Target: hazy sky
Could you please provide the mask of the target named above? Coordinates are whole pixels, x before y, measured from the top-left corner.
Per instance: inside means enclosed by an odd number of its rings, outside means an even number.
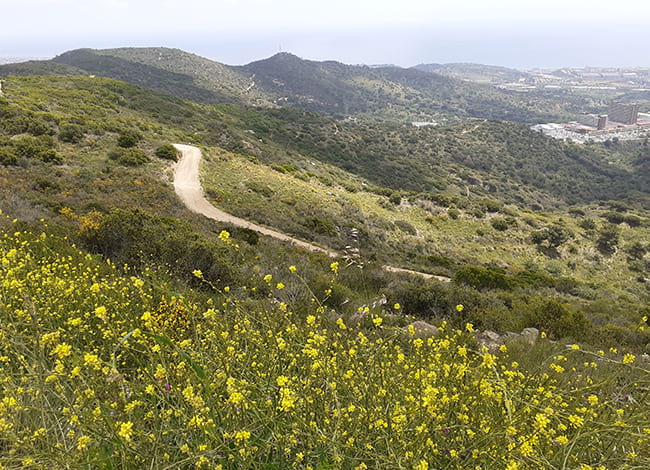
[[[477,62],[519,67],[547,67],[597,65],[631,65],[650,66],[650,0],[312,0],[0,0],[0,56],[49,57],[70,49],[82,47],[159,46],[178,47],[226,63],[239,64],[266,57],[282,50],[315,60],[334,59],[349,63],[393,63],[405,66],[426,62]]]

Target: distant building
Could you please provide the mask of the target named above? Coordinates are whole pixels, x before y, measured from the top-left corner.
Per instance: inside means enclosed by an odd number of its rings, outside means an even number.
[[[605,129],[607,125],[608,119],[607,115],[583,114],[578,116],[577,122],[584,125],[596,128],[596,129],[601,130]]]
[[[608,116],[610,121],[625,124],[635,124],[637,123],[640,106],[637,104],[627,104],[615,103],[610,105],[609,110]]]

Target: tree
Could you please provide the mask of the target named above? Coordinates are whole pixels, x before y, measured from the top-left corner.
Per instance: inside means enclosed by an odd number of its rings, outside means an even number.
[[[602,253],[611,255],[615,252],[619,242],[620,230],[616,225],[608,224],[602,228],[596,241],[596,246],[598,250]]]
[[[572,234],[565,228],[557,224],[555,225],[545,227],[533,233],[531,239],[533,243],[540,246],[546,243],[551,248],[556,248],[571,238]]]

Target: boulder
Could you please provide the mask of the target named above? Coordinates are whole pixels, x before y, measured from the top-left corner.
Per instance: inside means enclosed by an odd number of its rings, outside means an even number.
[[[539,338],[540,336],[540,331],[536,328],[528,327],[530,328],[526,328],[521,332],[521,336],[525,339],[531,344],[535,344]]]
[[[415,337],[420,338],[428,338],[437,335],[440,329],[433,325],[423,321],[419,320],[408,325],[405,329],[408,332],[411,326],[415,329]]]
[[[476,333],[476,340],[479,345],[487,347],[490,350],[495,350],[505,343],[503,339],[498,333],[488,330]]]

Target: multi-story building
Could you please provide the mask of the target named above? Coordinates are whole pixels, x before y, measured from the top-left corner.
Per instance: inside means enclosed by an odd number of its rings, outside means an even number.
[[[606,128],[608,120],[608,115],[583,114],[578,116],[577,121],[581,124],[588,126],[593,127],[599,130],[602,130]]]
[[[608,116],[610,121],[625,124],[636,124],[638,119],[639,108],[640,108],[638,104],[628,104],[614,103],[610,105],[609,110]]]

